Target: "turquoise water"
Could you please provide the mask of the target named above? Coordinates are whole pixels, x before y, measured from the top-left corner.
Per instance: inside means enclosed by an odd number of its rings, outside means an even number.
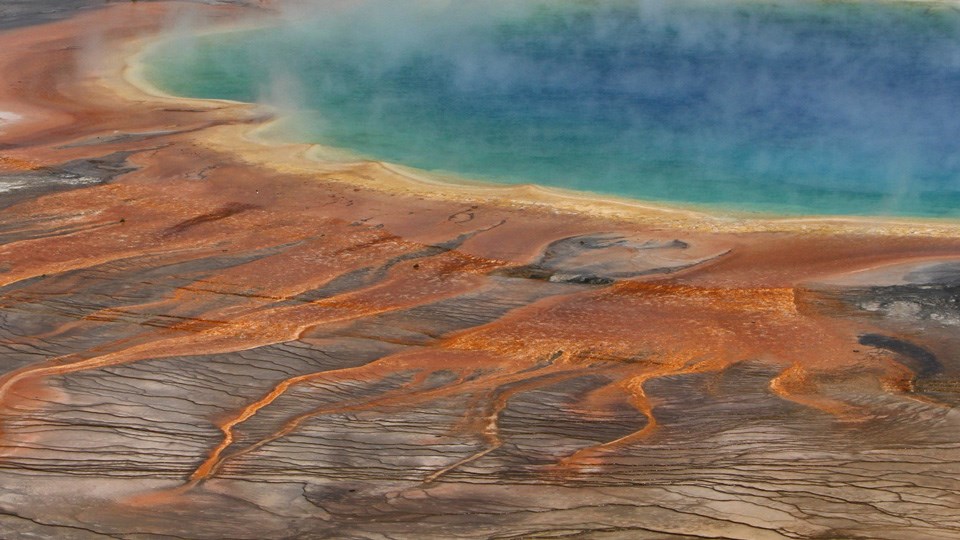
[[[541,184],[635,198],[784,213],[960,216],[960,13],[953,7],[923,4],[792,1],[699,1],[358,0],[316,5],[312,10],[290,15],[280,27],[175,40],[147,55],[147,79],[168,91],[186,96],[269,102],[291,112],[287,128],[291,138],[345,148],[373,158],[495,182]]]

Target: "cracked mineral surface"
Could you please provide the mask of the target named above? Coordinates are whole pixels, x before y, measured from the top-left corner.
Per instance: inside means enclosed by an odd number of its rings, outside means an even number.
[[[953,222],[753,218],[585,200],[519,187],[497,189],[420,183],[382,162],[318,163],[305,158],[302,146],[262,146],[244,135],[266,118],[253,106],[149,96],[122,78],[130,47],[157,33],[173,9],[192,9],[210,24],[242,24],[269,8],[257,3],[83,2],[4,2],[0,22],[0,109],[14,111],[0,132],[0,533],[2,538],[795,538],[958,538],[960,530],[960,226]],[[91,74],[77,58],[92,31],[104,53]]]

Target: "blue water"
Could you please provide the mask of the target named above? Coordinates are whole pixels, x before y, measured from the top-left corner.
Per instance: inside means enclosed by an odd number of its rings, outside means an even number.
[[[960,12],[949,6],[868,2],[684,0],[641,1],[443,0],[355,0],[296,14],[279,27],[173,41],[149,54],[147,76],[154,84],[179,95],[271,102],[291,111],[288,137],[350,149],[371,158],[503,183],[534,183],[644,199],[783,213],[960,216]]]

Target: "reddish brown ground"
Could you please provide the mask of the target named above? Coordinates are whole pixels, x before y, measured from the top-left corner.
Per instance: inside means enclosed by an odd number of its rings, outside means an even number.
[[[867,423],[877,412],[822,389],[824,381],[851,380],[865,391],[909,401],[914,372],[895,352],[859,344],[862,334],[879,333],[916,342],[917,337],[863,317],[848,317],[809,286],[870,267],[960,259],[960,227],[948,223],[776,222],[623,209],[619,216],[564,210],[464,191],[462,203],[448,187],[432,197],[428,186],[411,185],[376,163],[287,168],[246,152],[251,142],[226,152],[226,141],[257,121],[257,112],[244,105],[175,102],[117,89],[120,46],[157,31],[174,3],[119,4],[54,24],[0,33],[0,108],[24,116],[0,135],[0,174],[14,174],[129,150],[132,171],[107,183],[41,194],[0,211],[0,308],[14,313],[64,297],[90,299],[90,272],[115,280],[115,298],[90,300],[89,308],[58,312],[49,324],[5,339],[5,345],[43,348],[44,343],[69,343],[21,364],[0,365],[0,452],[10,459],[29,451],[16,429],[24,418],[42,418],[47,407],[71,406],[60,381],[82,372],[97,373],[156,359],[239,353],[285,343],[320,344],[365,332],[398,349],[369,362],[251,382],[253,393],[202,419],[217,429],[166,489],[133,494],[124,504],[170,503],[322,416],[377,411],[392,415],[462,401],[447,434],[457,439],[478,441],[474,448],[413,472],[426,486],[497,453],[507,441],[498,420],[517,396],[589,376],[601,377],[592,387],[573,393],[567,412],[591,424],[632,410],[636,428],[575,448],[560,448],[542,471],[544,479],[588,472],[643,444],[659,430],[658,398],[647,391],[654,380],[684,375],[720,374],[745,361],[768,366],[768,392],[843,423]],[[619,235],[637,242],[683,240],[689,247],[675,251],[614,247],[576,254],[558,262],[560,272],[588,264],[601,275],[605,268],[670,268],[626,277],[607,285],[572,285],[518,277],[515,268],[536,263],[552,241],[597,233]],[[432,326],[411,310],[469,297],[509,303],[510,310],[484,312],[471,302],[463,310],[480,309],[476,323]],[[292,394],[331,385],[374,390],[312,405],[283,405]],[[362,283],[314,298],[307,295],[354,271],[374,268]],[[244,15],[238,7],[193,7],[214,21],[232,21]],[[176,133],[96,144],[91,138],[172,129]],[[189,274],[141,278],[148,270],[195,262]],[[95,33],[103,57],[91,64],[84,41]],[[252,258],[203,272],[203,260]],[[157,285],[161,290],[127,298],[124,293]],[[391,330],[357,330],[390,319]],[[452,249],[434,247],[473,232]],[[403,382],[378,388],[394,376]]]

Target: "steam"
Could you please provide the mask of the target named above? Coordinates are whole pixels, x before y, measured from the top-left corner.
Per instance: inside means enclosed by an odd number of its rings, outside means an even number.
[[[693,193],[703,200],[734,198],[745,192],[759,201],[842,206],[849,192],[884,198],[874,208],[892,212],[922,206],[923,192],[947,192],[960,197],[960,117],[960,16],[946,7],[779,0],[761,3],[738,0],[472,0],[326,0],[282,3],[276,30],[192,41],[190,19],[179,19],[171,26],[183,36],[167,58],[181,58],[185,74],[200,64],[219,83],[218,96],[266,103],[298,119],[303,129],[326,141],[355,147],[381,157],[509,180],[530,179],[585,189],[630,191],[632,182],[641,196],[670,198]],[[695,187],[677,188],[677,178],[700,179]],[[532,157],[536,166],[525,171],[522,162]]]

